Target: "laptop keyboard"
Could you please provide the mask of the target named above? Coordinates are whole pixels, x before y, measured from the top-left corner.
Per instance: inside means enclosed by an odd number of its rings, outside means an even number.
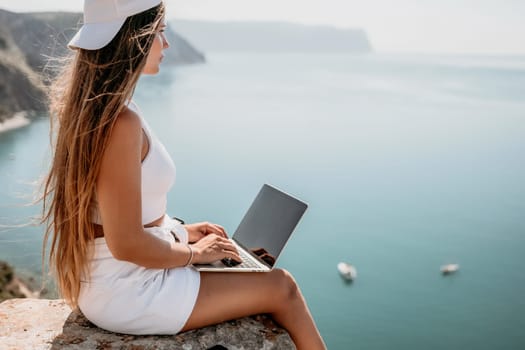
[[[254,258],[243,250],[242,249],[238,249],[239,254],[242,260],[241,264],[231,258],[222,259],[223,264],[227,266],[227,267],[252,268],[261,268],[260,263],[254,260]]]
[[[240,256],[242,260],[242,264],[237,265],[237,267],[250,268],[256,268],[260,267],[260,263],[256,262],[252,256],[247,253],[243,250],[239,249],[238,251]]]

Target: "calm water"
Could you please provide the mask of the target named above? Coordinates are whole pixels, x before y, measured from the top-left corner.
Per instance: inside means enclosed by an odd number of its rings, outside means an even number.
[[[524,349],[525,345],[525,274],[522,269],[525,253],[525,58],[407,56],[285,55],[212,54],[208,64],[178,68],[164,68],[163,75],[142,80],[134,98],[177,163],[177,182],[169,197],[169,212],[190,221],[213,220],[233,231],[261,184],[267,181],[304,199],[311,205],[278,263],[292,272],[300,284],[330,349]],[[44,118],[28,127],[0,135],[0,224],[21,223],[38,208],[22,207],[32,198],[30,183],[46,168],[47,122]],[[41,228],[0,228],[0,259],[10,260],[22,272],[39,273]],[[359,277],[352,285],[342,281],[335,268],[341,259],[356,264]],[[445,263],[459,263],[462,269],[453,276],[441,277],[438,267]]]

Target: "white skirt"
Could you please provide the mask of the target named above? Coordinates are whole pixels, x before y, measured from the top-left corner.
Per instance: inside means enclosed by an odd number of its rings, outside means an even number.
[[[79,298],[79,308],[90,321],[99,327],[114,332],[130,334],[176,334],[182,329],[190,316],[198,295],[200,283],[200,274],[192,267],[184,267],[168,269],[149,269],[129,262],[116,260],[112,255],[104,238],[97,238],[94,242],[94,255],[88,266],[91,274],[89,281],[81,281],[81,288]],[[163,224],[158,227],[145,228],[145,230],[165,240],[173,242],[174,238],[171,232],[175,233],[182,243],[188,243],[188,234],[184,227],[177,221],[165,216]]]

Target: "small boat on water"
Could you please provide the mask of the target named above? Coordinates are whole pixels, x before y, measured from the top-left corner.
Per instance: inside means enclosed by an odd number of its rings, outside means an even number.
[[[350,281],[354,280],[357,276],[357,272],[354,266],[345,262],[339,262],[337,266],[337,268],[342,277],[349,281]]]
[[[440,267],[440,271],[445,275],[451,274],[459,270],[459,264],[446,264],[448,265],[443,265]]]

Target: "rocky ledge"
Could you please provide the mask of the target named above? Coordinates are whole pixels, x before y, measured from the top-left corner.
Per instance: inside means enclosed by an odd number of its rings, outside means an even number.
[[[0,302],[1,302],[7,299],[16,298],[33,298],[38,297],[40,293],[32,290],[32,289],[27,282],[16,275],[14,269],[10,265],[3,261],[0,261]]]
[[[112,333],[98,328],[86,319],[80,312],[71,310],[63,300],[29,299],[11,299],[0,303],[0,343],[3,349],[50,349],[54,350],[69,349],[105,349],[143,350],[154,349],[158,350],[173,349],[195,350],[206,349],[253,350],[262,349],[291,349],[295,348],[287,332],[277,326],[269,317],[261,315],[225,322],[218,325],[208,327],[171,336],[136,336]]]

